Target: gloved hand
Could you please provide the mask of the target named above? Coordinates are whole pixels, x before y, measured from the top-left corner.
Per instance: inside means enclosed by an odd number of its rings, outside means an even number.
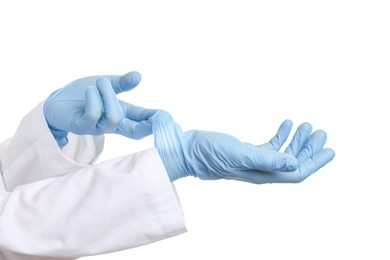
[[[156,147],[159,153],[171,181],[187,176],[194,176],[204,180],[229,179],[239,180],[258,184],[265,183],[288,182],[300,182],[330,161],[335,156],[332,149],[323,149],[326,139],[326,133],[319,130],[311,135],[311,126],[306,123],[299,127],[285,153],[278,152],[288,137],[293,123],[288,120],[282,123],[275,137],[271,139],[269,143],[257,146],[241,142],[232,136],[220,133],[201,131],[190,131],[183,133],[167,112],[159,111],[152,119],[152,124]]]
[[[92,76],[79,79],[74,81],[50,95],[44,105],[44,114],[49,127],[58,144],[61,148],[67,144],[67,134],[70,132],[81,135],[99,135],[107,133],[116,133],[134,139],[140,139],[152,133],[151,124],[149,118],[155,114],[156,110],[146,109],[129,104],[117,99],[116,94],[130,90],[137,86],[141,79],[141,75],[137,72],[130,72],[122,76],[110,75],[112,76]]]
[[[266,173],[261,176],[261,183],[297,183],[301,182],[327,164],[334,158],[335,154],[334,150],[329,148],[324,148],[327,139],[327,135],[325,131],[321,130],[312,131],[312,126],[308,123],[303,123],[297,129],[290,143],[286,148],[285,153],[295,156],[298,159],[299,163],[297,170],[290,172],[281,172],[275,171],[268,174]],[[278,151],[283,145],[287,139],[291,130],[292,124],[291,120],[286,120],[281,125],[276,135],[267,143],[257,146],[258,148],[263,150]]]

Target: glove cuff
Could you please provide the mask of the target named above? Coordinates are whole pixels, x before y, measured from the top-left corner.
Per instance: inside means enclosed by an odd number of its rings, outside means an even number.
[[[154,136],[154,140],[155,146],[160,156],[168,174],[171,181],[174,181],[180,178],[185,177],[191,175],[188,169],[185,158],[183,150],[183,146],[182,133],[180,126],[175,123],[172,118],[167,112],[163,111],[159,111],[152,119],[152,125]]]

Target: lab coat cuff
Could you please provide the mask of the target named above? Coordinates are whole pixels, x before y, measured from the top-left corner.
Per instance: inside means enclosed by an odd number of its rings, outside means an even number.
[[[70,136],[70,141],[66,148],[62,150],[59,148],[47,124],[43,111],[43,101],[23,118],[14,136],[2,144],[0,149],[1,169],[5,186],[9,191],[14,189],[16,186],[41,180],[46,178],[57,177],[82,168],[96,161],[103,148],[104,140],[103,136]]]
[[[152,170],[147,172],[154,172],[153,176],[146,176],[148,182],[150,186],[150,190],[153,194],[153,204],[157,215],[163,229],[163,237],[169,237],[183,233],[187,231],[185,224],[184,216],[180,201],[174,186],[170,180],[162,161],[156,149],[152,147],[149,151],[155,159],[153,163],[148,165]]]
[[[43,110],[44,102],[41,102],[31,113],[31,118],[35,119],[36,123],[32,125],[36,130],[37,141],[43,146],[50,150],[51,157],[60,165],[65,169],[78,168],[94,163],[102,152],[104,145],[104,136],[102,135],[95,136],[87,135],[75,135],[71,133],[68,134],[68,143],[62,150],[58,145],[54,137],[51,132],[44,115]]]

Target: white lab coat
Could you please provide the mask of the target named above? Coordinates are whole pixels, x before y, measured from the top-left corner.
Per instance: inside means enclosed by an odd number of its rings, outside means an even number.
[[[156,150],[151,149],[92,165],[103,149],[103,137],[81,136],[70,136],[69,144],[62,150],[59,149],[46,124],[40,104],[23,119],[14,137],[0,145],[0,168],[2,176],[0,183],[0,259],[22,260],[73,259],[84,256],[118,251],[146,244],[182,233],[186,231],[183,215],[177,196]]]

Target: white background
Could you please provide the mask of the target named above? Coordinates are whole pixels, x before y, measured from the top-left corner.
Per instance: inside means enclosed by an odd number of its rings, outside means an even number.
[[[328,147],[335,149],[337,155],[331,163],[300,184],[253,185],[231,181],[202,181],[192,178],[181,179],[175,183],[184,211],[189,232],[154,244],[108,255],[91,257],[84,259],[234,259],[390,259],[389,168],[389,102],[388,91],[390,80],[390,10],[388,1],[331,0],[325,1],[198,1],[0,1],[0,74],[1,140],[11,137],[21,118],[51,92],[80,77],[101,74],[122,74],[131,70],[139,70],[144,77],[140,86],[119,98],[145,107],[162,108],[170,112],[183,129],[204,129],[228,133],[246,142],[261,143],[268,141],[285,118],[293,119],[296,127],[304,121],[310,122],[315,129],[321,128],[328,132]],[[109,136],[102,160],[148,148],[154,144],[151,137],[138,141],[125,140],[121,137]]]

